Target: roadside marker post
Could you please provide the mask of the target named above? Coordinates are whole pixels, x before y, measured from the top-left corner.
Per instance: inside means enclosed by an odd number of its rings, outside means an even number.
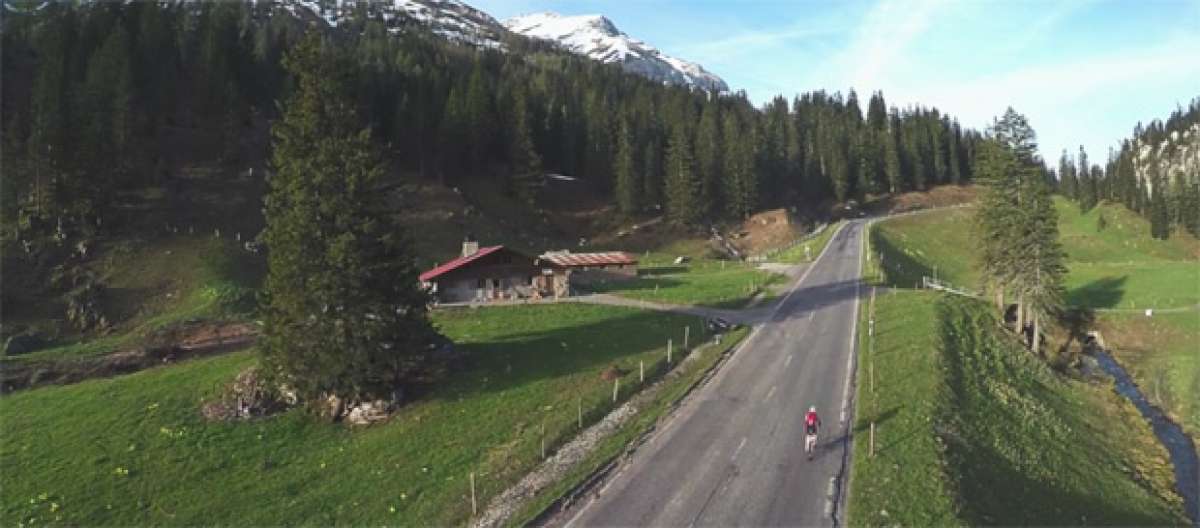
[[[670,366],[672,358],[672,340],[669,339],[667,345],[667,363],[668,367]]]
[[[541,440],[541,458],[544,459],[546,458],[545,430],[545,420],[543,419],[541,426],[540,432]]]
[[[614,383],[612,399],[613,403],[617,403],[619,388],[619,378],[614,379]]]
[[[577,425],[579,429],[582,429],[582,395],[577,396]]]
[[[689,341],[690,325],[684,327],[684,332],[683,349],[687,351]]]
[[[640,383],[644,383],[644,361],[640,360],[639,361],[639,381]]]

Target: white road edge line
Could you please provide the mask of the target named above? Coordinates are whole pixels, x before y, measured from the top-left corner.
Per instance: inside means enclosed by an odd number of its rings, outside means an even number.
[[[855,299],[851,331],[849,341],[849,354],[847,354],[847,363],[846,376],[844,382],[842,413],[846,414],[848,410],[850,383],[853,374],[851,370],[853,366],[853,360],[855,353],[855,345],[857,338],[857,322],[859,318],[859,303],[861,291],[863,260],[863,255],[860,255],[858,266],[858,275],[855,284]],[[864,239],[860,229],[860,248]]]
[[[731,461],[736,459],[737,456],[745,445],[747,441],[747,437],[743,437],[740,442],[738,446],[731,457]]]
[[[842,414],[846,416],[848,412],[850,381],[854,374],[852,370],[854,363],[855,349],[857,337],[857,323],[859,316],[863,263],[867,255],[860,253],[858,261],[858,273],[855,285],[855,299],[849,353],[847,357],[847,370],[844,385],[842,409]],[[831,481],[831,497],[827,500],[826,516],[832,518],[835,498],[844,500],[849,490],[839,495],[834,494],[837,490],[836,486],[837,478],[836,475]],[[867,234],[871,221],[864,223],[866,227],[860,227],[860,251],[865,248]],[[844,433],[848,435],[853,424],[847,424],[843,419]],[[847,456],[845,459],[848,465],[853,460]],[[849,467],[844,467],[843,471],[848,475]],[[850,449],[849,444],[844,449]]]

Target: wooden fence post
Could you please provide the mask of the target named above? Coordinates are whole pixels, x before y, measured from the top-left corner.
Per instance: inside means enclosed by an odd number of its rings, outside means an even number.
[[[870,425],[870,438],[869,457],[872,458],[874,457],[875,447],[875,423],[873,420]]]
[[[476,498],[475,479],[475,475],[473,471],[470,475],[470,490],[471,496],[472,516],[477,515],[477,503]]]

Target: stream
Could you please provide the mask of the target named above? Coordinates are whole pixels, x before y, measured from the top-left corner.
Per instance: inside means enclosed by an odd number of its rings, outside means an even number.
[[[1141,415],[1151,423],[1155,435],[1167,450],[1174,469],[1177,490],[1184,500],[1185,509],[1196,527],[1200,528],[1200,464],[1195,446],[1191,438],[1185,434],[1180,426],[1167,418],[1161,410],[1150,403],[1122,366],[1114,360],[1110,354],[1098,348],[1093,348],[1092,355],[1096,358],[1101,369],[1115,379],[1115,388],[1118,393],[1133,402]]]

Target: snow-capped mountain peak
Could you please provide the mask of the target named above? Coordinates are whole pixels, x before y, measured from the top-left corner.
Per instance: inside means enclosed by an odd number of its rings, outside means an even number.
[[[697,64],[667,55],[650,45],[621,32],[612,21],[601,15],[588,15],[566,16],[551,12],[544,12],[515,17],[505,21],[503,25],[511,31],[528,37],[557,42],[568,50],[603,62],[620,64],[627,70],[660,81],[699,87],[707,90],[728,91],[728,87],[722,79]]]

